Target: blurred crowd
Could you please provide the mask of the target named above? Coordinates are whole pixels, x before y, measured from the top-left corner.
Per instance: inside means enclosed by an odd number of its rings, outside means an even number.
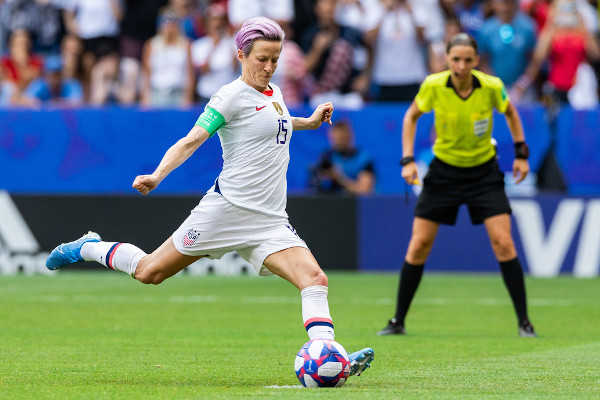
[[[503,79],[514,103],[550,102],[568,104],[575,108],[594,108],[598,103],[600,46],[598,31],[598,3],[594,0],[211,0],[0,0],[0,107],[18,106],[35,107],[46,102],[68,106],[114,104],[159,107],[178,107],[204,102],[223,85],[237,78],[240,73],[233,36],[244,21],[252,17],[263,15],[278,21],[286,31],[286,38],[273,82],[282,88],[288,107],[295,107],[329,101],[343,108],[358,108],[369,102],[411,102],[426,75],[444,70],[445,41],[458,32],[469,32],[479,41],[481,60],[479,69]]]

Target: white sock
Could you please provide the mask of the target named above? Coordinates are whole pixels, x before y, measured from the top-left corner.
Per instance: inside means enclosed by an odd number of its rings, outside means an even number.
[[[146,254],[146,253],[137,247],[129,243],[111,242],[88,242],[83,244],[80,254],[85,261],[96,261],[111,269],[121,271],[126,273],[135,278],[135,271],[139,262]]]
[[[304,324],[310,340],[317,339],[329,339],[333,340],[335,336],[334,331],[333,323],[330,315],[327,297],[328,293],[328,286],[314,285],[306,288],[301,291],[302,303],[302,313]]]

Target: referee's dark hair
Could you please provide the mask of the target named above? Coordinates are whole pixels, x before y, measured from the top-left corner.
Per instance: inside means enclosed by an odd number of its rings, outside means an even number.
[[[475,51],[475,54],[478,54],[478,46],[476,40],[470,34],[466,33],[458,33],[451,38],[448,42],[446,48],[446,53],[448,54],[451,48],[457,45],[463,45],[472,47]]]

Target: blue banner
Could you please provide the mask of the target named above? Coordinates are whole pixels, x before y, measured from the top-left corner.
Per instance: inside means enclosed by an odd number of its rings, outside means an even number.
[[[153,172],[167,149],[190,130],[202,110],[198,108],[186,110],[146,110],[139,108],[85,108],[81,109],[1,110],[0,116],[0,188],[13,193],[132,194],[131,184],[136,175]],[[357,144],[374,157],[377,180],[376,191],[381,194],[402,194],[405,189],[400,173],[402,119],[407,108],[406,104],[370,105],[359,111],[336,111],[335,120],[348,119],[354,127]],[[598,126],[600,113],[583,114],[566,112],[561,116],[558,153],[574,193],[600,193],[600,137],[593,128]],[[196,153],[161,184],[156,192],[167,194],[202,194],[212,185],[222,166],[222,155],[218,137],[212,137]],[[310,167],[327,147],[327,125],[316,130],[295,132],[290,146],[291,158],[288,174],[288,192],[295,194],[307,193]],[[539,106],[520,109],[531,153],[531,168],[537,170],[550,145],[550,137],[544,109]],[[510,171],[514,154],[511,138],[503,115],[494,115],[494,137],[498,143],[499,162],[503,170]],[[419,161],[427,163],[431,158],[433,114],[425,114],[418,123],[415,154]],[[313,110],[293,110],[292,115],[309,116]]]

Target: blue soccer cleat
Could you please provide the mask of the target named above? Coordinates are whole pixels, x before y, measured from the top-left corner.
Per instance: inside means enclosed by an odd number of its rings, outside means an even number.
[[[49,270],[55,270],[63,267],[67,265],[84,261],[81,257],[80,252],[83,244],[89,242],[100,242],[101,238],[97,233],[90,231],[77,240],[59,245],[51,252],[46,261],[46,265]]]
[[[370,367],[370,363],[374,360],[374,350],[371,348],[365,348],[356,352],[349,354],[350,366],[350,376],[354,375],[358,376],[366,369]]]

